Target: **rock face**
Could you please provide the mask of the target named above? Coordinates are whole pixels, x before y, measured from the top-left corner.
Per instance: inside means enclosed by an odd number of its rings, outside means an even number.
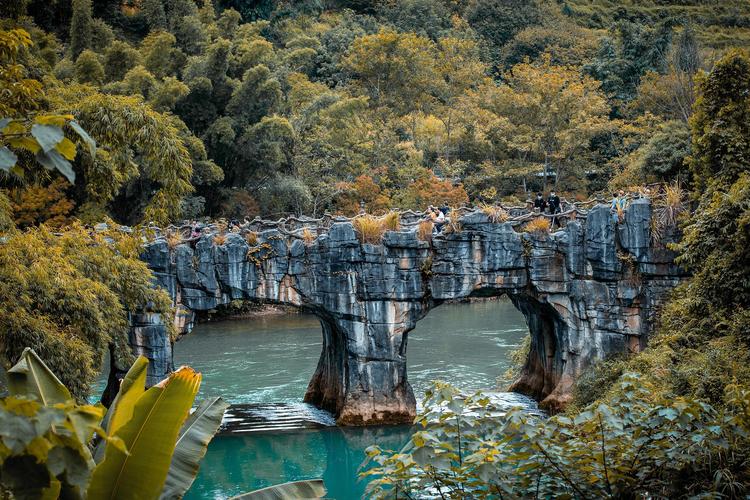
[[[583,220],[569,221],[565,228],[552,234],[536,235],[516,232],[510,223],[491,223],[483,213],[475,212],[461,218],[461,232],[436,236],[429,242],[419,240],[414,229],[385,233],[381,245],[361,244],[350,222],[336,223],[311,243],[277,230],[261,231],[256,245],[250,246],[241,235],[229,234],[220,246],[207,235],[192,245],[182,244],[171,251],[163,239],[149,244],[143,256],[155,273],[158,284],[168,290],[178,307],[177,326],[184,333],[191,331],[193,311],[208,310],[235,300],[264,301],[295,305],[317,314],[323,329],[323,350],[304,400],[334,413],[340,425],[356,425],[411,422],[415,414],[415,399],[406,373],[407,335],[420,319],[446,299],[507,294],[526,319],[531,333],[531,350],[523,372],[512,388],[538,398],[549,409],[556,410],[568,402],[575,377],[592,362],[616,353],[640,350],[645,344],[657,305],[685,275],[673,262],[674,254],[650,241],[650,203],[646,200],[636,200],[628,207],[624,223],[614,223],[606,205],[595,206]],[[132,346],[153,360],[151,380],[158,380],[172,368],[171,346],[158,316],[141,315],[133,320]]]

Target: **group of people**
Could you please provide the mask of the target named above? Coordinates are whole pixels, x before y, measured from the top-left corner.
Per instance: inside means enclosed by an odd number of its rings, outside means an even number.
[[[562,212],[561,203],[561,199],[553,189],[545,200],[542,192],[538,192],[534,201],[533,208],[539,210],[539,213],[543,213],[547,212],[552,215],[558,214]],[[551,222],[552,226],[559,225],[556,217],[553,217]]]
[[[542,192],[537,192],[536,198],[533,205],[535,209],[539,209],[539,213],[545,213],[547,210],[549,214],[553,214],[561,213],[561,199],[553,189],[545,200]]]

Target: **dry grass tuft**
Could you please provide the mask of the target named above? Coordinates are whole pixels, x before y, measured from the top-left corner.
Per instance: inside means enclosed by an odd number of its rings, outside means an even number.
[[[316,237],[313,233],[309,228],[305,227],[302,232],[302,237],[305,244],[305,245],[309,246],[313,243],[316,238]]]
[[[481,209],[484,214],[488,216],[489,221],[493,223],[501,223],[506,221],[509,219],[509,215],[507,211],[501,207],[493,205],[484,205]]]
[[[256,246],[258,243],[258,234],[253,231],[249,231],[245,233],[245,240],[248,244],[250,246]]]
[[[175,248],[182,243],[183,240],[180,234],[175,232],[170,232],[166,237],[166,241],[170,250]]]
[[[538,217],[528,222],[527,222],[523,228],[523,231],[529,233],[536,235],[544,235],[550,232],[551,224],[550,220],[544,217]]]
[[[665,186],[664,193],[655,199],[653,205],[653,218],[651,226],[652,232],[652,238],[656,244],[662,241],[667,230],[671,228],[676,228],[681,215],[685,213],[687,209],[687,192],[676,183]]]
[[[227,239],[227,235],[223,233],[218,234],[214,235],[213,240],[214,245],[216,245],[221,246],[225,244]]]
[[[417,231],[417,238],[420,240],[430,242],[432,237],[434,226],[433,222],[429,221],[430,220],[420,221]]]
[[[460,222],[456,217],[451,217],[442,228],[442,234],[456,234],[461,233],[463,229]]]
[[[381,219],[371,215],[364,215],[353,219],[352,223],[362,243],[379,244],[385,231],[385,226]]]
[[[400,231],[400,216],[398,212],[392,211],[382,217],[381,221],[385,231]]]

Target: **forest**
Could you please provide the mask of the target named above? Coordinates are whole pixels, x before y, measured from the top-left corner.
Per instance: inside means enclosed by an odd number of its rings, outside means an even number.
[[[690,274],[660,309],[646,350],[605,360],[582,375],[567,411],[543,424],[515,414],[501,422],[483,412],[485,400],[466,398],[440,383],[429,395],[409,454],[370,449],[372,497],[406,498],[414,484],[443,488],[455,498],[520,496],[741,498],[750,493],[750,70],[750,0],[640,0],[6,0],[0,8],[0,363],[5,370],[29,357],[29,345],[62,387],[60,412],[80,412],[107,353],[124,374],[135,359],[128,344],[127,316],[148,303],[151,313],[175,314],[168,294],[152,286],[153,274],[139,258],[143,242],[137,227],[201,219],[276,219],[285,215],[378,214],[436,206],[515,205],[553,189],[572,202],[661,185],[669,195],[657,214],[680,231],[676,262]],[[10,490],[6,458],[22,453],[46,458],[56,439],[50,428],[21,446],[0,428],[0,496]],[[449,447],[461,429],[460,418],[476,419],[469,460]],[[10,398],[2,400],[0,416],[19,426],[36,411]],[[428,423],[431,410],[450,405],[450,414],[438,427]],[[103,221],[135,227],[134,232],[90,230]],[[181,373],[187,384],[200,384],[200,375]],[[87,460],[86,438],[75,446]],[[50,481],[65,481],[50,465]],[[86,424],[87,439],[100,428]],[[114,437],[105,446],[120,449]]]
[[[73,116],[99,147],[70,150],[65,175],[44,169],[22,143],[9,144],[21,160],[1,181],[19,227],[66,224],[75,219],[92,224],[107,216],[124,223],[159,222],[205,216],[230,218],[356,212],[363,201],[368,211],[381,212],[391,208],[423,209],[428,205],[524,201],[534,191],[552,187],[574,199],[617,187],[678,179],[689,183],[684,160],[690,153],[689,122],[695,97],[694,74],[710,68],[728,46],[744,46],[750,27],[748,2],[631,3],[474,0],[470,1],[230,2],[175,0],[37,2],[16,0],[4,4],[3,88],[13,89],[0,114],[13,118],[44,114]]]

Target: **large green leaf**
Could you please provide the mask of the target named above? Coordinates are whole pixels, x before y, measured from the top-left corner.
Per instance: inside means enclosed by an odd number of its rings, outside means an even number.
[[[7,172],[14,166],[15,166],[18,159],[17,157],[11,150],[4,146],[0,146],[0,169],[1,169]]]
[[[27,397],[33,394],[43,405],[48,406],[69,401],[73,399],[68,390],[32,349],[27,347],[23,352],[18,362],[7,371],[9,393],[14,396],[20,396]]]
[[[220,426],[225,410],[230,405],[220,398],[216,398],[202,401],[183,426],[180,432],[161,498],[181,498],[192,484],[198,472],[200,462],[206,452],[207,446]]]
[[[133,410],[132,418],[115,432],[114,436],[120,438],[128,450],[128,455],[112,444],[107,443],[104,460],[94,470],[87,497],[94,499],[149,499],[158,497],[164,485],[178,435],[191,407],[200,384],[201,376],[189,367],[182,367],[157,385],[144,392],[138,399]]]
[[[133,412],[137,401],[145,391],[147,371],[149,362],[147,358],[143,356],[139,356],[128,371],[121,383],[120,388],[111,406],[111,414],[104,420],[103,425],[108,433],[115,433],[127,422],[132,418]]]
[[[59,126],[46,124],[37,124],[32,125],[31,132],[32,136],[36,139],[44,152],[49,152],[59,143],[64,139],[64,132]]]
[[[133,364],[121,382],[119,390],[106,415],[101,425],[106,431],[108,435],[113,435],[123,425],[131,419],[134,409],[136,403],[145,390],[147,371],[149,360],[143,356],[139,356]],[[102,441],[97,446],[94,454],[94,458],[97,463],[103,461],[105,450],[107,445],[106,441]]]
[[[281,500],[304,499],[314,499],[321,498],[325,495],[327,491],[321,479],[292,482],[277,485],[247,493],[233,497],[229,500]]]
[[[57,150],[53,149],[49,151],[40,150],[36,153],[36,160],[48,170],[57,170],[65,176],[72,185],[75,181],[75,173],[70,162],[62,155]]]
[[[96,143],[82,127],[74,120],[67,122],[70,126],[88,146],[91,157],[94,158],[96,155]]]

